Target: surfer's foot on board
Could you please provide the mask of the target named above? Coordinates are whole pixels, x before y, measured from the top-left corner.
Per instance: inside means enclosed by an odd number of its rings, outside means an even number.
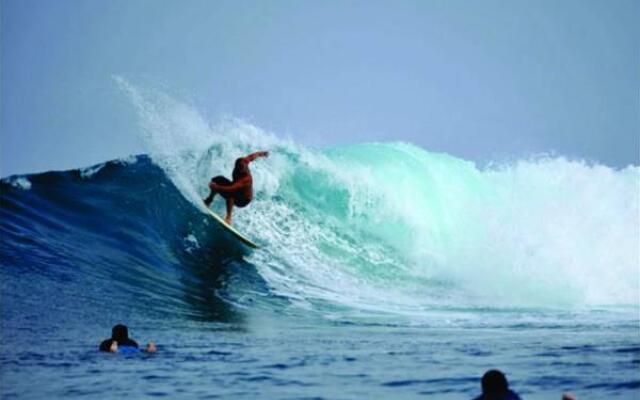
[[[225,223],[228,223],[226,224],[231,225],[231,217],[232,216],[228,215],[224,218]]]

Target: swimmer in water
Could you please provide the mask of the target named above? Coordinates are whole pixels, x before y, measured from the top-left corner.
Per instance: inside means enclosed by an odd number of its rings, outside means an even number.
[[[128,327],[119,323],[112,328],[112,337],[100,343],[99,350],[103,352],[119,353],[136,353],[141,351],[138,346],[138,343],[128,337]],[[148,353],[152,353],[156,352],[156,346],[154,342],[150,342],[143,351]]]
[[[252,176],[249,167],[249,163],[260,157],[268,157],[269,153],[265,151],[260,151],[241,158],[236,159],[232,175],[232,181],[223,176],[217,176],[212,178],[209,185],[211,191],[208,197],[203,200],[208,208],[216,194],[220,194],[226,201],[226,215],[224,220],[227,224],[231,224],[232,216],[232,211],[234,206],[242,208],[248,205],[253,200],[253,193]]]
[[[483,376],[481,380],[482,394],[473,400],[521,400],[518,394],[509,389],[508,381],[503,373],[498,370],[488,370]]]

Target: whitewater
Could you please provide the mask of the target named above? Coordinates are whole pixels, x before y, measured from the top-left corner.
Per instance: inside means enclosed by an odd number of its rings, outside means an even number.
[[[140,134],[148,153],[75,170],[5,177],[1,185],[2,279],[2,366],[2,398],[151,396],[256,398],[469,398],[479,392],[479,377],[489,368],[502,368],[524,398],[559,398],[563,390],[575,391],[583,398],[636,398],[640,393],[639,367],[640,248],[640,167],[615,168],[560,156],[541,155],[483,165],[408,143],[361,143],[318,149],[276,136],[242,120],[227,118],[212,124],[195,107],[158,90],[138,87],[117,76],[115,80],[138,114]],[[234,225],[262,247],[254,252],[241,246],[203,212],[208,180],[215,175],[230,175],[236,157],[267,149],[271,157],[252,163],[255,197],[250,206],[234,211]],[[116,359],[97,354],[95,347],[117,322],[126,322],[134,334],[158,340],[160,352],[152,357]],[[44,378],[44,385],[30,386],[27,377],[33,373]],[[222,202],[217,198],[212,208],[222,214]]]
[[[259,148],[270,149],[272,156],[264,167],[254,166],[257,200],[252,207],[239,213],[241,226],[265,244],[265,251],[252,256],[258,266],[279,265],[279,269],[266,267],[260,271],[278,291],[292,298],[295,294],[285,283],[293,278],[301,282],[293,289],[304,298],[321,299],[360,309],[367,308],[383,310],[393,304],[395,311],[428,309],[432,305],[475,305],[479,306],[637,304],[640,272],[637,254],[640,232],[637,218],[640,212],[638,199],[640,168],[632,166],[618,171],[601,165],[556,158],[542,157],[478,169],[474,163],[440,153],[430,152],[408,143],[365,143],[317,151],[284,141],[242,121],[232,120],[212,127],[193,109],[159,92],[145,98],[140,91],[121,79],[117,81],[129,92],[141,116],[141,127],[150,153],[187,200],[201,208],[209,177],[230,172],[235,158]],[[441,294],[429,294],[445,287],[452,299],[440,302]],[[506,286],[517,290],[499,290]]]

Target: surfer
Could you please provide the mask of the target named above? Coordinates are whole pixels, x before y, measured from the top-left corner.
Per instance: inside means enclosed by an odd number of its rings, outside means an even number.
[[[140,352],[137,342],[128,337],[128,327],[119,323],[112,328],[112,337],[100,343],[99,350],[103,352],[109,352],[114,353],[118,352],[123,353],[136,353]],[[154,342],[150,342],[143,351],[149,353],[154,353],[156,350],[156,346]]]
[[[248,205],[253,198],[252,177],[249,167],[249,163],[260,157],[268,157],[269,153],[266,151],[258,151],[247,156],[236,159],[234,168],[232,174],[232,181],[223,176],[217,176],[212,178],[209,185],[211,191],[208,197],[203,200],[207,207],[212,203],[215,194],[220,194],[226,201],[226,211],[225,222],[231,225],[232,214],[232,210],[234,206],[242,208]]]

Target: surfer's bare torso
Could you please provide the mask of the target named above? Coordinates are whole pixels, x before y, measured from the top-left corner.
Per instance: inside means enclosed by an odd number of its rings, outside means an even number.
[[[252,201],[253,197],[253,182],[251,173],[248,165],[257,158],[262,157],[268,157],[268,152],[264,151],[260,151],[249,155],[245,157],[238,158],[235,162],[234,169],[232,175],[232,181],[223,176],[217,176],[211,179],[209,186],[211,191],[209,196],[203,200],[205,205],[209,206],[213,200],[215,194],[219,194],[226,200],[227,210],[227,214],[224,221],[231,225],[231,219],[233,206],[244,207]]]

